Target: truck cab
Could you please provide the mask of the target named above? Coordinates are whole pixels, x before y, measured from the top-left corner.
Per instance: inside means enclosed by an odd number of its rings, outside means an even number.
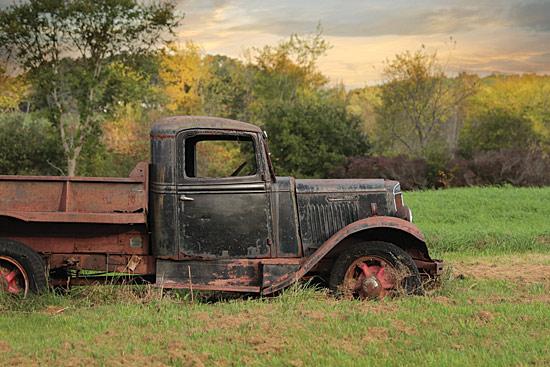
[[[430,259],[422,232],[412,223],[412,213],[405,205],[398,181],[378,179],[299,179],[276,176],[272,165],[265,132],[255,125],[222,118],[186,116],[173,116],[158,121],[151,130],[151,163],[138,165],[128,179],[96,178],[0,176],[0,289],[11,292],[43,289],[46,281],[64,283],[69,273],[74,284],[87,284],[82,270],[100,270],[138,275],[162,287],[272,294],[303,278],[315,276],[325,281],[333,291],[347,293],[360,298],[381,297],[399,288],[411,293],[422,293],[421,277],[434,277],[441,273],[443,263]]]
[[[164,286],[194,284],[196,288],[210,289],[210,285],[223,284],[230,290],[254,291],[268,293],[286,287],[289,280],[315,274],[329,280],[334,264],[345,249],[369,242],[378,246],[385,241],[411,256],[412,261],[423,274],[436,275],[442,265],[430,259],[421,233],[412,223],[412,212],[404,205],[399,183],[383,179],[309,180],[275,176],[265,134],[258,126],[228,119],[180,116],[163,119],[154,126],[151,134],[152,156],[150,189],[151,193],[152,243],[157,262],[157,276]],[[219,156],[228,150],[236,153],[221,163]],[[340,285],[343,279],[334,279],[334,283]]]

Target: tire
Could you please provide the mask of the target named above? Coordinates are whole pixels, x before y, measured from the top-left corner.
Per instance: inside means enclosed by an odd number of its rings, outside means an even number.
[[[383,298],[386,294],[399,293],[421,295],[423,293],[419,271],[411,256],[399,247],[391,243],[380,241],[368,241],[353,244],[342,252],[333,264],[330,277],[329,288],[336,294],[350,294],[357,298]],[[364,275],[361,267],[363,263],[372,265],[367,265],[367,269],[376,269],[389,268],[382,280],[375,274]],[[372,283],[364,283],[373,276],[376,281]],[[387,278],[390,271],[397,275],[391,276],[391,282]]]
[[[45,267],[42,258],[34,251],[28,247],[18,242],[5,239],[0,239],[0,282],[0,291],[7,291],[25,296],[30,292],[35,293],[39,293],[43,291],[47,288],[47,283]],[[15,281],[11,279],[5,276],[15,271]],[[8,287],[13,284],[17,287]],[[8,279],[12,282],[8,284]]]

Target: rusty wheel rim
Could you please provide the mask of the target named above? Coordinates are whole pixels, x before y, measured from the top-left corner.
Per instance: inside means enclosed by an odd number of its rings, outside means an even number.
[[[360,299],[381,299],[389,295],[397,289],[398,281],[395,267],[385,260],[376,256],[364,256],[355,260],[348,268],[345,274],[343,284],[343,291],[344,295]]]
[[[16,260],[10,257],[4,256],[0,256],[0,291],[15,295],[19,295],[24,297],[27,296],[29,289],[29,279],[27,274],[22,265]]]

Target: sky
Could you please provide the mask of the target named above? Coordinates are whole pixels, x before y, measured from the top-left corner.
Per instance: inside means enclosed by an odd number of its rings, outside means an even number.
[[[423,45],[430,51],[437,51],[440,60],[448,72],[466,71],[486,75],[493,72],[550,74],[550,0],[499,1],[493,0],[434,1],[364,0],[331,1],[317,0],[280,0],[276,1],[242,0],[176,0],[180,11],[185,12],[185,19],[177,34],[178,41],[194,40],[208,53],[242,57],[247,48],[279,43],[294,33],[305,35],[313,33],[320,22],[325,39],[333,46],[319,62],[320,69],[334,83],[342,82],[348,87],[358,87],[380,83],[385,61],[406,50],[415,51]]]
[[[449,74],[464,71],[486,75],[494,72],[509,73],[531,73],[550,74],[550,0],[466,0],[460,1],[408,0],[217,0],[171,0],[176,2],[178,11],[186,13],[182,25],[177,31],[177,41],[182,43],[191,40],[199,44],[205,53],[220,54],[241,58],[247,48],[274,45],[295,33],[306,35],[315,32],[317,25],[322,24],[324,38],[333,46],[319,61],[319,68],[334,83],[343,83],[349,88],[377,84],[383,81],[382,73],[385,61],[406,50],[415,51],[423,45],[430,51],[437,51],[440,60]],[[0,8],[12,3],[25,0],[0,0]]]

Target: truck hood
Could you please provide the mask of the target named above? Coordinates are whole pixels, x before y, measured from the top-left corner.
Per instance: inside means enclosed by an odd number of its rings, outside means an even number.
[[[296,179],[296,190],[297,194],[306,193],[332,193],[336,194],[340,193],[344,194],[354,192],[383,191],[394,187],[398,182],[381,179]]]

